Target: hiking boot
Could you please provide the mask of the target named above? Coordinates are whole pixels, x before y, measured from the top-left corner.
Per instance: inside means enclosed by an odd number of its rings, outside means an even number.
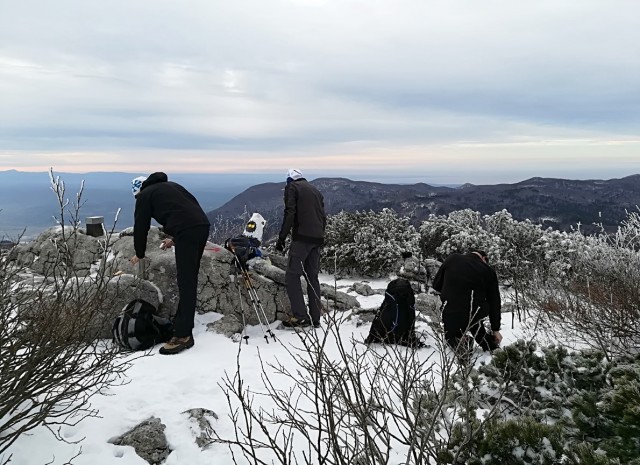
[[[172,337],[164,346],[160,348],[159,353],[166,355],[176,354],[181,352],[194,346],[194,340],[192,336],[188,336],[180,338],[176,337]]]
[[[282,322],[282,326],[288,328],[300,328],[307,327],[312,325],[311,321],[305,318],[302,318],[292,317],[288,320]],[[314,323],[313,325],[315,327],[316,327]]]

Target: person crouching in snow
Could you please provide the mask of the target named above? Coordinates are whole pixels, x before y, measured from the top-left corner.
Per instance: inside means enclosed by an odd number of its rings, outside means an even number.
[[[197,291],[197,283],[200,264],[209,233],[210,223],[195,197],[179,184],[169,181],[166,173],[156,172],[147,177],[137,177],[132,182],[132,191],[135,198],[134,248],[136,253],[130,260],[134,265],[145,257],[147,238],[152,218],[162,225],[164,232],[173,237],[163,241],[162,248],[170,248],[175,246],[175,254],[179,302],[174,321],[174,335],[160,350],[160,354],[175,354],[194,346],[193,333]]]
[[[492,351],[498,348],[502,339],[500,332],[501,314],[501,300],[498,279],[495,271],[488,265],[489,259],[484,251],[476,250],[466,254],[455,253],[447,257],[436,274],[432,285],[433,289],[440,293],[440,297],[443,304],[442,316],[446,342],[462,357],[467,359],[473,346],[473,340],[466,335],[467,331],[471,333],[478,344],[486,351]],[[492,333],[487,333],[483,324],[483,318],[489,317]]]

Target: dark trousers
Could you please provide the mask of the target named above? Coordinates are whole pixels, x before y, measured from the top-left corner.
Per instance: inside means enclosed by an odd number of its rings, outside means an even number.
[[[209,233],[209,226],[203,225],[184,230],[174,237],[176,266],[177,270],[177,281],[179,293],[179,302],[177,312],[174,319],[174,337],[180,337],[191,336],[194,325],[194,320],[196,305],[198,276],[201,260]]]
[[[313,323],[319,323],[321,312],[320,287],[318,276],[320,265],[320,255],[321,245],[297,241],[293,241],[290,245],[288,263],[285,280],[287,292],[290,302],[293,316],[299,319],[306,319],[310,318]],[[305,304],[300,279],[304,275],[307,282],[307,290],[309,305],[308,314]]]
[[[492,350],[496,348],[492,336],[487,333],[482,321],[484,317],[477,314],[472,316],[467,312],[455,312],[445,308],[442,315],[446,341],[454,350],[458,348],[460,342],[464,335],[468,331],[472,334],[476,342],[485,350]]]

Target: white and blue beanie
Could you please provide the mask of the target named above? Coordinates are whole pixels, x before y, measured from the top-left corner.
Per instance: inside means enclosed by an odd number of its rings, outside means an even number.
[[[303,178],[303,174],[302,174],[301,170],[293,168],[292,168],[288,170],[287,176],[287,180],[291,179],[293,181]]]
[[[139,192],[140,192],[142,185],[147,178],[144,176],[140,176],[135,178],[132,180],[132,192],[134,197],[136,197]]]

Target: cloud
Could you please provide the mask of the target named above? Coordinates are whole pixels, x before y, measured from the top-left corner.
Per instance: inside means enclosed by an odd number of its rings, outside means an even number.
[[[503,163],[521,165],[521,153],[533,153],[527,169],[536,170],[536,155],[554,165],[581,152],[586,165],[595,166],[611,153],[608,144],[588,145],[591,140],[612,141],[634,151],[639,131],[640,28],[636,28],[640,5],[627,0],[612,5],[594,0],[519,2],[498,1],[352,0],[258,0],[124,1],[93,3],[81,0],[23,1],[4,5],[0,19],[0,89],[3,99],[0,127],[1,166],[30,166],[27,159],[43,160],[42,154],[85,165],[68,153],[94,157],[101,167],[116,163],[122,153],[122,163],[151,166],[157,153],[196,154],[214,168],[232,156],[245,155],[283,165],[292,157],[341,169],[360,163],[381,169],[398,164],[393,157],[411,147],[415,157],[401,162],[411,170],[426,166],[420,156],[448,157],[442,169],[456,171],[467,153],[491,161],[499,152]],[[628,162],[624,169],[640,170],[640,163]],[[344,148],[358,146],[357,156]],[[558,151],[557,141],[569,141]]]

